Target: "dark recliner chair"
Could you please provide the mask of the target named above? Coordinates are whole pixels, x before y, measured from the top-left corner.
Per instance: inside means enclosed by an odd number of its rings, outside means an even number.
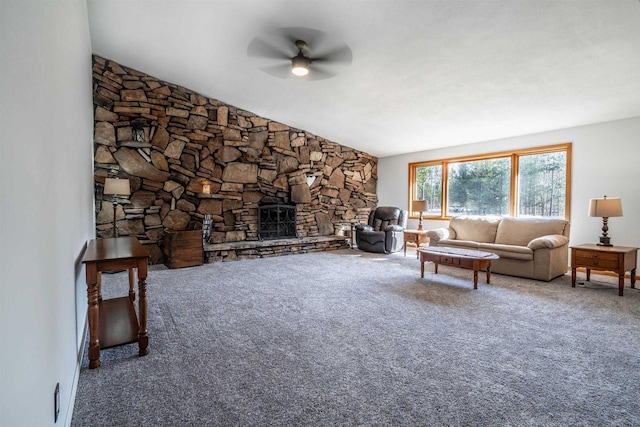
[[[394,207],[378,207],[369,214],[368,225],[356,225],[356,242],[359,249],[370,252],[383,253],[387,253],[396,252],[402,249],[404,244],[404,230],[407,224],[407,211]]]

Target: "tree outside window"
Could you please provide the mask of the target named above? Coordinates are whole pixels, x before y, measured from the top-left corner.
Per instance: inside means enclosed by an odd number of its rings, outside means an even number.
[[[566,175],[567,153],[563,151],[550,153],[519,156],[518,205],[518,215],[525,216],[564,217],[565,213]]]
[[[448,163],[448,196],[447,215],[452,216],[461,214],[478,215],[508,215],[510,208],[510,187],[511,163],[509,158],[452,163]]]
[[[425,200],[427,207],[426,216],[440,216],[442,213],[442,165],[436,165],[416,167],[416,174],[414,196],[413,200]]]

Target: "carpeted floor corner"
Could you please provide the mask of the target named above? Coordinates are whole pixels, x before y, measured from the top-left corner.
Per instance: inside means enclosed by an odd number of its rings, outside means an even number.
[[[150,354],[137,358],[137,343],[101,351],[101,368],[90,371],[85,353],[72,422],[74,426],[480,426],[640,426],[640,358],[640,292],[626,285],[624,298],[618,297],[615,279],[592,275],[594,282],[571,288],[569,274],[548,283],[492,274],[492,284],[485,284],[481,273],[478,291],[473,289],[471,271],[440,266],[437,276],[429,263],[423,280],[415,253],[380,255],[350,249],[216,264],[177,270],[151,268],[148,280]],[[103,276],[104,297],[127,295],[126,272]]]

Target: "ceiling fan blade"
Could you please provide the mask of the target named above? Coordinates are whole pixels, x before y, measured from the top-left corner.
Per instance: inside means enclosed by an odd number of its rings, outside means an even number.
[[[339,65],[349,65],[352,63],[353,57],[351,49],[345,44],[344,44],[326,53],[322,54],[321,53],[316,57],[310,57],[311,61],[314,62],[329,63]]]
[[[306,76],[308,80],[322,80],[331,78],[337,75],[338,73],[331,71],[330,68],[319,64],[311,64],[310,67],[309,74]]]
[[[321,46],[323,41],[327,35],[325,32],[309,28],[299,27],[284,27],[276,30],[276,34],[282,38],[282,42],[295,46],[295,40],[303,40],[307,45],[307,53]]]
[[[260,70],[266,73],[278,78],[287,79],[295,77],[291,72],[291,64],[285,64],[283,65],[278,65],[263,67],[260,68]]]
[[[250,57],[260,58],[279,59],[284,59],[288,60],[294,55],[291,55],[286,51],[280,48],[275,47],[274,45],[259,37],[255,37],[249,44],[247,48],[247,55]]]

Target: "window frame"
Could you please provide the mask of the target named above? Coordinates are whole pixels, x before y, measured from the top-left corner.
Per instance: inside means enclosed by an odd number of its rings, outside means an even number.
[[[437,220],[450,220],[452,216],[447,216],[448,206],[448,187],[449,183],[448,170],[448,164],[454,163],[505,158],[510,158],[511,166],[509,216],[518,216],[518,198],[519,158],[524,156],[557,152],[566,152],[565,199],[565,220],[570,219],[571,186],[572,142],[558,144],[497,152],[456,157],[443,159],[414,162],[408,164],[409,176],[409,187],[408,191],[409,203],[409,218],[417,220],[419,216],[414,214],[412,206],[415,194],[417,167],[440,166],[442,170],[441,197],[441,215],[422,215],[422,219]]]

